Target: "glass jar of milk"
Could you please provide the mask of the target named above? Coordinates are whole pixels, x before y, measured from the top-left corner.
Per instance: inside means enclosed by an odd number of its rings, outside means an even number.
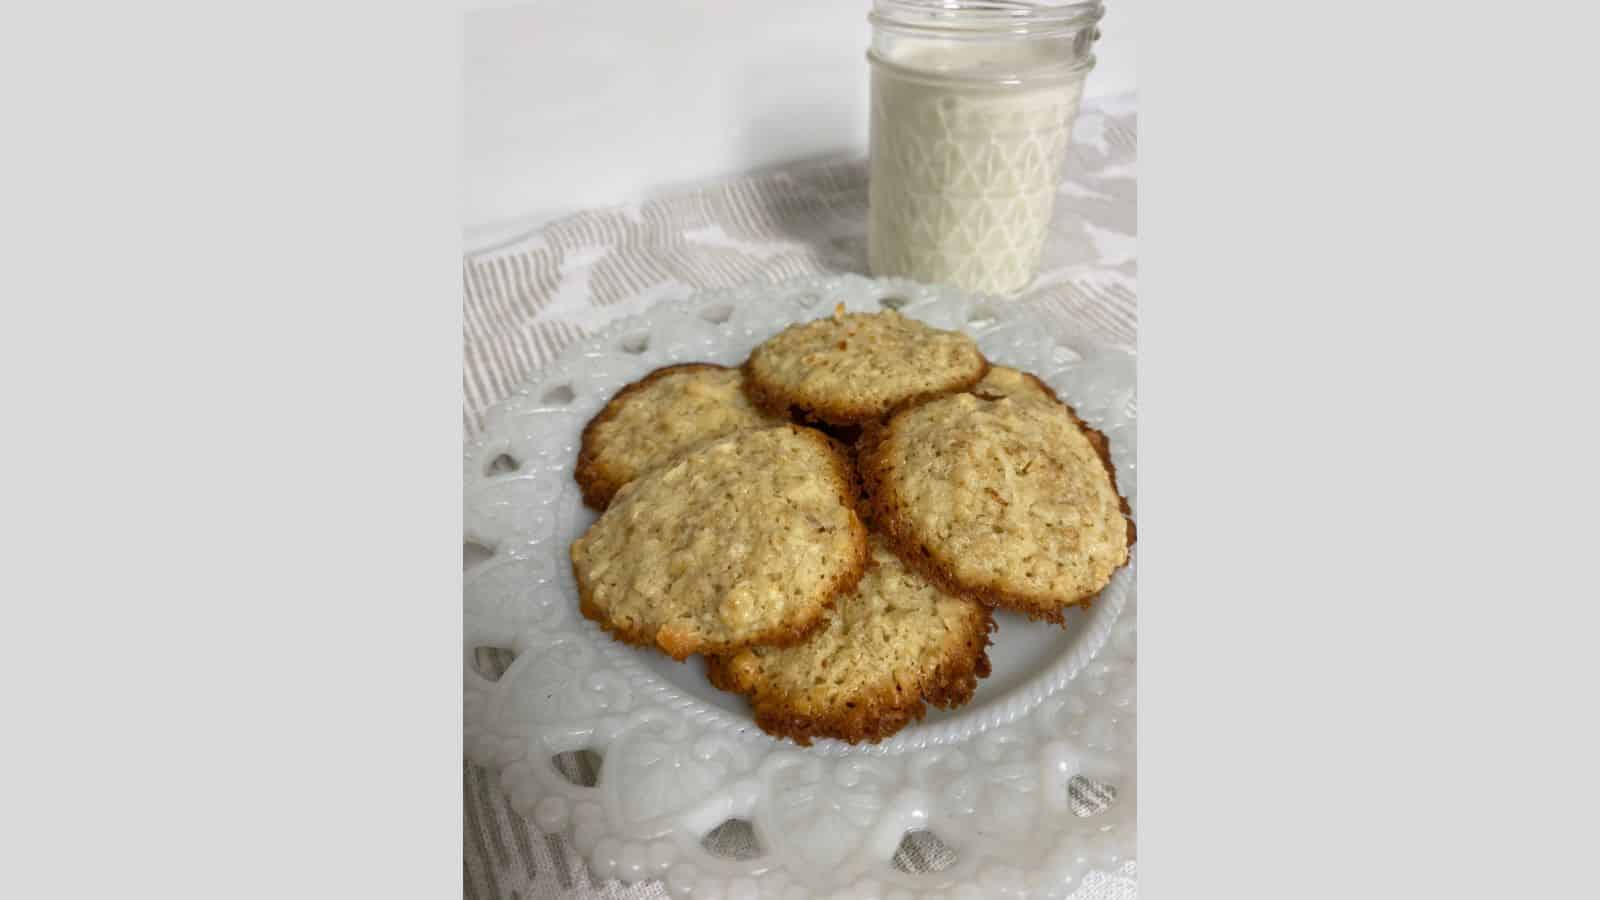
[[[1095,62],[1091,50],[1104,9],[1098,0],[1071,2],[1011,2],[1007,0],[875,0],[872,13],[871,80],[869,259],[873,274],[949,284],[984,293],[1011,294],[1022,290],[1036,274],[1085,78]]]

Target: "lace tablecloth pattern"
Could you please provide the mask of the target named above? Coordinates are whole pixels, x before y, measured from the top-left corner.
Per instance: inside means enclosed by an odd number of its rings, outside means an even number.
[[[495,248],[464,257],[464,423],[469,436],[481,427],[483,413],[575,340],[662,300],[754,281],[780,281],[800,275],[866,271],[867,173],[863,159],[808,162],[619,207],[574,213]],[[1079,116],[1039,277],[1015,302],[1100,342],[1133,352],[1136,344],[1136,106],[1133,96],[1087,101]],[[464,788],[465,894],[470,900],[554,898],[666,898],[662,883],[596,882],[566,840],[544,834],[513,810],[483,769],[466,763]],[[1086,899],[1136,897],[1133,863],[1118,876],[1087,878],[1077,896]],[[939,847],[908,846],[896,863],[909,870],[939,866]],[[564,761],[569,778],[593,780],[587,760],[576,757]],[[737,855],[746,835],[714,833],[710,841]]]

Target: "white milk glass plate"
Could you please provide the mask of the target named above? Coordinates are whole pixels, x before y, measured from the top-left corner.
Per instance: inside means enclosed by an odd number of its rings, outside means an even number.
[[[825,738],[805,749],[757,729],[743,697],[712,688],[699,656],[680,664],[653,650],[622,645],[581,616],[567,548],[597,517],[582,502],[572,474],[583,427],[620,387],[668,364],[698,361],[737,365],[761,342],[789,324],[828,315],[839,302],[852,312],[897,308],[905,315],[972,335],[992,362],[1035,372],[1109,440],[1120,488],[1137,515],[1135,360],[1032,317],[1019,304],[901,280],[840,276],[747,286],[660,304],[574,346],[488,414],[484,431],[465,448],[465,542],[481,548],[464,579],[465,747],[470,759],[495,771],[514,808],[547,832],[568,834],[598,878],[662,879],[673,896],[705,898],[1069,897],[1093,879],[1132,874],[1135,845],[1135,577],[1137,553],[1089,609],[1069,612],[1064,629],[1001,611],[991,648],[992,674],[960,710],[937,711],[878,744],[850,745]],[[940,871],[909,871],[893,861],[907,834],[926,831],[955,855]],[[714,854],[703,839],[728,820],[747,821],[761,852],[749,859]],[[560,754],[588,750],[601,758],[596,785],[575,784],[553,762]],[[476,652],[485,647],[509,651],[516,659],[497,679],[479,671]]]

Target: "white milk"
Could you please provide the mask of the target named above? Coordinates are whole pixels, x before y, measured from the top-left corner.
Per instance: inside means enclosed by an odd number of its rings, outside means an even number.
[[[871,107],[869,259],[873,274],[951,284],[978,292],[1009,294],[1022,290],[1036,272],[1083,87],[1083,76],[993,87],[950,83],[937,76],[982,78],[987,71],[1017,71],[1024,48],[951,48],[896,61],[898,66],[873,66]],[[900,72],[899,66],[938,74],[931,80]]]

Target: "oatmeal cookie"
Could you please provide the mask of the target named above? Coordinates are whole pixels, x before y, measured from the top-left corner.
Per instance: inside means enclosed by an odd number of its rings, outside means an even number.
[[[748,695],[760,728],[808,746],[813,738],[830,737],[853,743],[882,740],[924,715],[927,704],[954,709],[971,699],[978,679],[991,672],[986,650],[994,624],[991,610],[973,601],[953,596],[903,564],[877,535],[872,535],[868,569],[855,590],[839,597],[828,625],[802,644],[783,648],[758,647],[707,660],[709,679],[719,688]]]
[[[786,421],[755,408],[743,390],[743,376],[738,370],[707,363],[688,363],[661,368],[622,388],[585,428],[574,476],[588,505],[602,511],[623,485],[698,443],[741,430],[773,426]]]
[[[866,314],[842,312],[842,307],[833,317],[792,325],[757,347],[746,361],[747,389],[757,405],[775,414],[791,415],[833,426],[859,425],[878,418],[912,397],[968,389],[983,377],[989,366],[973,340],[964,334],[936,329],[893,311]]]
[[[1091,600],[1127,561],[1133,534],[1125,503],[1118,494],[1103,437],[1086,426],[1065,404],[1002,396],[992,399],[972,393],[957,393],[908,406],[863,433],[857,454],[870,516],[902,559],[949,590],[988,605],[1012,609],[1039,619],[1061,622],[1064,609]]]
[[[728,653],[754,644],[779,645],[799,642],[823,625],[836,596],[853,588],[863,572],[867,552],[866,531],[856,511],[857,487],[845,450],[820,432],[794,425],[739,431],[696,448],[626,484],[591,528],[572,545],[570,553],[583,613],[624,642],[657,647],[680,661],[692,653]]]

